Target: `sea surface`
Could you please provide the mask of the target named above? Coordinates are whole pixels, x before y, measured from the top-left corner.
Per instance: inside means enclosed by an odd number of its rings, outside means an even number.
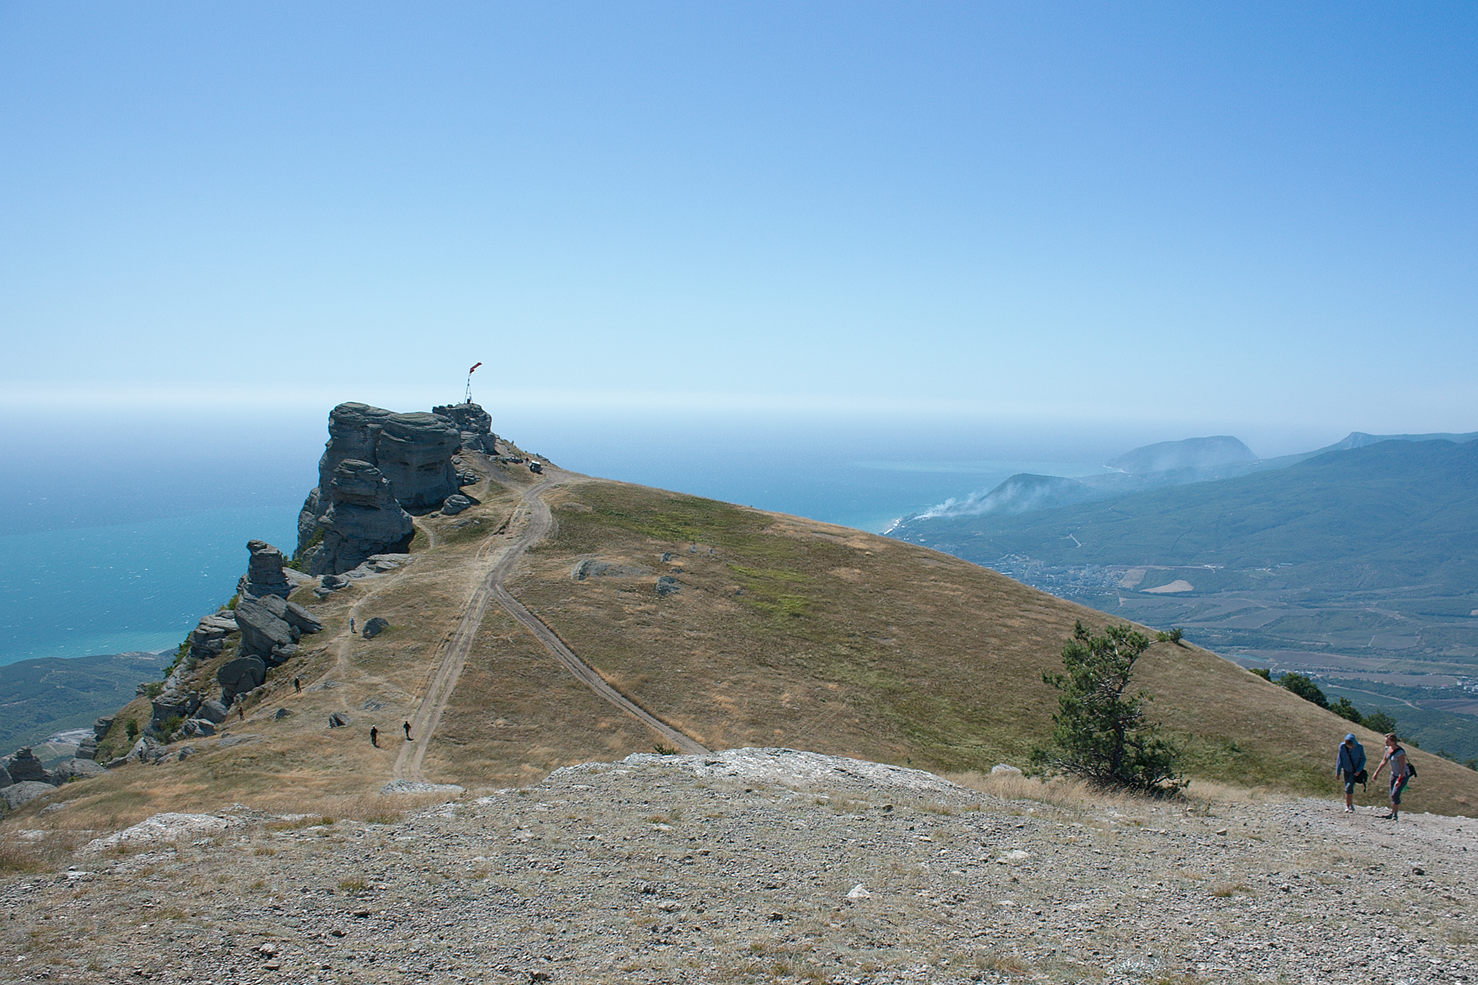
[[[286,438],[215,447],[182,438],[177,449],[162,437],[141,448],[116,447],[111,456],[91,457],[83,473],[45,453],[11,457],[18,467],[0,486],[0,666],[26,659],[174,648],[200,619],[230,598],[247,561],[246,541],[262,538],[290,554],[295,545],[297,512],[313,484],[324,435],[299,428]],[[988,489],[1018,471],[1082,476],[1098,467],[1087,456],[1000,454],[969,441],[917,444],[837,431],[810,433],[794,426],[781,433],[742,428],[664,433],[659,440],[632,441],[621,432],[568,425],[511,437],[566,469],[700,495],[882,533],[897,519],[971,492]]]

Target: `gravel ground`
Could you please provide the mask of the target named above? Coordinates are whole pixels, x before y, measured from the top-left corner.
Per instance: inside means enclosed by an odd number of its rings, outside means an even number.
[[[916,771],[784,750],[733,750],[702,757],[644,755],[559,770],[540,785],[440,805],[395,822],[265,817],[237,808],[211,821],[178,814],[78,853],[67,871],[6,877],[0,885],[0,981],[72,982],[703,982],[1282,982],[1429,983],[1478,981],[1478,920],[1474,884],[1478,820],[1411,814],[1395,826],[1368,809],[1347,816],[1336,801],[1053,804],[991,797]]]

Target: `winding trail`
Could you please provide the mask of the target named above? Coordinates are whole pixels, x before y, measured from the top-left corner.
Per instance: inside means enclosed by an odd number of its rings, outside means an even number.
[[[505,581],[531,546],[546,537],[553,525],[552,513],[542,494],[565,479],[553,474],[526,489],[506,528],[517,535],[499,545],[497,537],[488,537],[475,555],[478,563],[493,557],[490,569],[473,592],[454,630],[447,636],[441,658],[431,676],[424,695],[411,721],[411,740],[404,743],[394,765],[394,778],[421,781],[425,755],[467,660],[490,601],[494,600],[518,622],[526,627],[561,664],[599,696],[649,726],[667,741],[686,754],[704,754],[708,749],[656,717],[616,689],[569,649],[556,633],[534,615],[507,590]]]

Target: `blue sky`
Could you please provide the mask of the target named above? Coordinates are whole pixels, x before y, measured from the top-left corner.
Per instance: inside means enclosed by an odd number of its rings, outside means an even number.
[[[14,431],[39,414],[165,411],[321,420],[331,404],[353,398],[406,410],[458,398],[471,362],[477,398],[527,433],[543,415],[640,422],[644,417],[886,421],[1048,431],[1114,424],[1146,442],[1206,433],[1237,433],[1267,455],[1334,440],[1348,431],[1478,430],[1478,8],[1471,4],[899,3],[23,3],[0,0],[0,333],[0,410]]]

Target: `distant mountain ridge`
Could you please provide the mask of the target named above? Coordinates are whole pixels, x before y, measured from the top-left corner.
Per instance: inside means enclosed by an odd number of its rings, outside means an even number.
[[[1087,499],[1010,512],[922,515],[899,524],[891,534],[982,564],[1068,599],[1161,627],[1181,626],[1195,641],[1248,662],[1311,673],[1333,688],[1346,687],[1354,700],[1391,712],[1421,735],[1422,743],[1469,759],[1478,755],[1478,595],[1478,495],[1478,435],[1379,437],[1354,433],[1328,450],[1257,463],[1255,469],[1233,477],[1137,489],[1121,488]],[[1040,489],[1080,495],[1069,487],[1040,483]]]

